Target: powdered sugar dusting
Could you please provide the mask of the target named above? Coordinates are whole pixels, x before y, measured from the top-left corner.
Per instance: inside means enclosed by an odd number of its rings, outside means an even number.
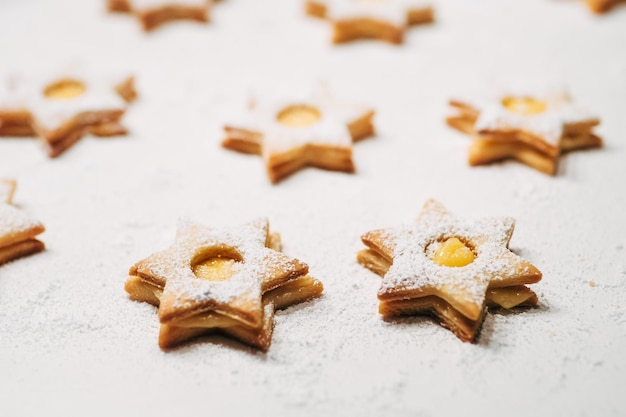
[[[526,93],[514,95],[518,97],[532,97],[546,103],[547,107],[545,112],[537,114],[524,115],[507,110],[500,101],[507,95],[484,102],[479,105],[480,114],[475,126],[476,131],[491,131],[513,129],[518,129],[531,132],[543,138],[549,144],[558,147],[564,132],[565,124],[589,121],[595,118],[590,112],[574,104],[569,96],[564,92],[547,94],[535,95]]]
[[[288,271],[294,270],[294,265],[290,258],[265,246],[267,234],[267,219],[260,219],[254,222],[231,228],[211,228],[187,222],[180,223],[175,243],[171,248],[151,256],[140,263],[139,272],[160,278],[165,284],[164,293],[177,294],[175,307],[186,307],[208,299],[225,304],[244,295],[247,299],[260,301],[262,284],[277,269]],[[226,281],[214,282],[196,278],[191,268],[193,261],[207,251],[216,251],[215,256],[225,250],[235,250],[241,257],[241,261],[234,264],[232,277]]]
[[[319,91],[313,93],[296,95],[291,98],[282,98],[274,100],[259,99],[255,106],[237,120],[233,120],[232,126],[263,133],[263,153],[267,159],[274,154],[284,152],[311,144],[325,145],[348,149],[352,148],[352,140],[347,124],[373,111],[364,106],[351,103],[340,102]],[[319,111],[321,118],[311,126],[305,127],[286,127],[277,120],[277,116],[283,109],[295,105],[305,105],[313,107]]]
[[[40,227],[41,223],[36,219],[23,211],[11,205],[0,203],[0,241],[13,234],[25,232],[36,227]]]
[[[8,94],[2,97],[0,88],[0,106],[5,110],[27,110],[32,114],[37,124],[46,129],[51,130],[59,128],[62,124],[81,113],[99,111],[123,110],[127,107],[125,102],[115,91],[116,84],[121,82],[124,78],[102,77],[87,73],[79,73],[74,71],[58,72],[57,77],[48,75],[14,76],[2,81],[5,90]],[[69,79],[81,82],[86,88],[84,93],[76,97],[68,99],[50,99],[44,94],[44,90],[51,84],[64,79]]]
[[[487,288],[491,282],[513,278],[518,272],[515,263],[511,263],[510,252],[506,247],[515,222],[509,218],[482,219],[474,221],[461,220],[448,214],[421,216],[417,224],[406,225],[391,229],[386,232],[394,240],[393,263],[383,280],[378,294],[388,294],[398,292],[436,288],[443,290],[452,297],[472,303],[480,307],[484,302]],[[442,242],[454,236],[471,245],[476,257],[472,263],[463,267],[448,267],[435,264],[428,255],[434,248],[429,247],[438,242]]]

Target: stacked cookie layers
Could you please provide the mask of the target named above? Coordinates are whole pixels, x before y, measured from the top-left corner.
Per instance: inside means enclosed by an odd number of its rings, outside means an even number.
[[[123,135],[128,132],[121,122],[128,104],[136,98],[133,77],[128,77],[118,81],[109,82],[104,80],[86,80],[81,77],[70,75],[51,79],[27,79],[17,78],[0,85],[0,136],[19,137],[35,137],[40,139],[50,157],[58,156],[87,134],[102,137]]]
[[[20,257],[43,251],[45,247],[43,243],[36,238],[45,230],[44,226],[37,220],[12,204],[12,199],[16,186],[15,180],[0,179],[0,265]]]
[[[580,149],[602,147],[602,140],[592,131],[600,122],[598,118],[575,106],[565,93],[543,94],[538,98],[524,94],[509,94],[476,105],[454,100],[449,103],[457,113],[446,119],[448,125],[473,137],[468,160],[470,165],[481,165],[507,159],[515,159],[548,175],[556,174],[560,157],[563,153]]]
[[[125,287],[131,298],[158,306],[158,314],[161,325],[159,339],[160,347],[166,349],[193,338],[210,333],[219,332],[261,350],[267,350],[271,342],[275,311],[319,296],[323,290],[322,283],[308,275],[307,265],[280,252],[281,246],[280,235],[269,232],[269,225],[266,219],[259,220],[233,229],[213,229],[193,223],[180,225],[174,245],[139,262],[131,268]]]
[[[469,221],[457,218],[438,202],[430,199],[424,206],[415,224],[371,231],[364,234],[361,241],[368,247],[358,253],[357,261],[384,278],[378,293],[380,313],[386,317],[405,315],[432,315],[464,341],[475,342],[484,319],[487,307],[508,308],[537,305],[537,296],[526,285],[539,281],[542,275],[539,270],[509,250],[508,246],[514,227],[514,220],[510,218],[491,218]]]

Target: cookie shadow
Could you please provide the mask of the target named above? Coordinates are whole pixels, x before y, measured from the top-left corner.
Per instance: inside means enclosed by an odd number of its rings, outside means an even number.
[[[164,351],[169,352],[188,353],[196,350],[200,346],[207,344],[214,344],[229,349],[246,353],[264,360],[267,358],[267,352],[245,344],[237,340],[218,333],[199,336],[180,345],[169,348]]]
[[[516,307],[510,309],[500,308],[492,308],[488,309],[485,319],[478,335],[476,345],[486,348],[488,347],[493,335],[495,327],[495,316],[512,316],[522,314],[543,314],[551,310],[550,306],[544,302],[539,302],[536,306]]]
[[[487,310],[484,320],[476,336],[474,342],[467,342],[483,348],[488,348],[493,337],[495,326],[495,316],[499,315],[504,316],[509,316],[521,314],[544,314],[552,309],[546,302],[540,302],[537,306],[519,307],[510,309],[498,308],[492,308]],[[428,315],[402,316],[382,317],[382,320],[386,323],[408,328],[423,328],[425,329],[429,326],[435,325],[443,328],[450,332],[433,314]]]

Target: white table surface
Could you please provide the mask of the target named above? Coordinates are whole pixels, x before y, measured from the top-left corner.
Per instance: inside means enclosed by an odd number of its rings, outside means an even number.
[[[226,0],[213,9],[211,24],[173,23],[146,36],[132,17],[107,14],[102,1],[0,0],[0,74],[49,74],[71,68],[93,73],[134,73],[141,95],[125,116],[130,136],[108,139],[85,138],[57,160],[48,159],[34,139],[0,139],[0,176],[19,180],[15,203],[44,222],[47,251],[0,267],[0,414],[4,416],[188,416],[192,415],[519,416],[614,416],[626,414],[626,186],[626,6],[602,17],[592,16],[581,1],[531,0],[440,0],[436,25],[411,29],[401,48],[374,41],[332,47],[328,24],[305,16],[297,0]],[[269,217],[273,229],[282,233],[285,252],[310,264],[311,273],[326,284],[322,299],[277,313],[273,343],[266,355],[221,339],[208,338],[165,353],[157,347],[158,323],[154,307],[130,301],[122,288],[130,265],[171,242],[178,217],[191,217],[209,225],[236,224],[260,215]],[[465,344],[429,319],[415,318],[386,322],[377,314],[378,277],[355,262],[362,232],[414,220],[425,199],[437,198],[460,216],[514,216],[517,222],[510,248],[543,270],[544,279],[536,286],[540,307],[525,312],[488,315],[478,345]],[[307,169],[274,186],[268,182],[260,158],[220,149],[221,127],[247,99],[249,93],[286,95],[291,90],[309,87],[324,80],[336,95],[375,106],[378,136],[355,145],[356,175]],[[567,87],[577,101],[602,117],[598,132],[607,144],[602,150],[576,152],[563,157],[556,177],[548,177],[514,161],[471,169],[465,162],[469,139],[443,124],[449,98],[472,98],[496,87],[529,82]]]

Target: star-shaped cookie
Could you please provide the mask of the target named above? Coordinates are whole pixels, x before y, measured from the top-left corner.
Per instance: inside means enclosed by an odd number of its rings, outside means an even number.
[[[615,6],[621,3],[626,3],[626,0],[585,0],[588,7],[592,12],[597,13],[604,13],[609,11]]]
[[[148,302],[159,307],[158,313],[161,324],[159,344],[164,350],[194,337],[217,331],[224,333],[247,344],[267,351],[271,341],[274,311],[319,296],[323,289],[322,283],[309,276],[307,265],[280,252],[280,236],[270,232],[267,219],[260,219],[233,229],[214,229],[191,223],[180,225],[174,245],[139,262],[132,267],[125,288],[133,299]]]
[[[556,173],[559,158],[562,153],[580,149],[602,147],[602,140],[592,132],[594,128],[600,123],[599,119],[573,104],[569,96],[561,92],[534,96],[526,94],[506,94],[475,104],[452,100],[450,104],[457,113],[445,119],[450,126],[474,137],[469,153],[469,165],[482,165],[506,159],[515,159],[551,176]]]
[[[45,229],[43,225],[37,220],[12,204],[12,198],[15,190],[16,184],[15,180],[4,179],[0,179],[0,265],[23,256],[29,255],[44,250],[45,246],[42,242],[36,239],[37,235],[41,234]]]
[[[187,20],[199,22],[208,22],[210,9],[211,5],[218,0],[106,0],[108,11],[113,12],[132,13],[140,22],[144,31],[151,31],[165,23],[177,20]]]
[[[17,137],[37,137],[41,140],[50,157],[57,157],[79,140],[86,134],[102,137],[116,136],[126,134],[127,130],[121,125],[121,120],[127,108],[127,104],[135,99],[136,94],[133,77],[128,77],[119,82],[110,82],[102,80],[89,81],[73,76],[64,76],[50,79],[17,79],[11,80],[0,87],[0,136]]]
[[[434,21],[434,12],[431,6],[421,1],[401,0],[308,0],[305,4],[305,10],[308,15],[328,20],[333,24],[333,43],[342,43],[360,39],[378,39],[395,44],[401,44],[404,38],[404,34],[407,28],[414,25],[430,23]]]
[[[508,246],[514,227],[514,220],[510,218],[490,218],[468,221],[453,216],[445,207],[435,200],[429,200],[425,204],[415,224],[367,232],[362,237],[362,242],[369,248],[359,252],[357,259],[359,263],[383,277],[378,296],[380,301],[379,310],[384,316],[433,314],[444,327],[448,328],[464,341],[474,342],[479,332],[487,305],[509,308],[522,305],[527,306],[537,304],[536,295],[524,285],[538,282],[542,276],[541,271],[509,250]]]
[[[353,173],[355,169],[352,157],[352,143],[372,135],[374,131],[373,120],[374,110],[360,105],[339,102],[321,94],[310,97],[281,101],[270,104],[255,104],[237,122],[224,127],[226,137],[222,142],[222,147],[240,152],[261,155],[264,161],[269,178],[272,183],[277,183],[294,172],[308,166],[329,170]]]

